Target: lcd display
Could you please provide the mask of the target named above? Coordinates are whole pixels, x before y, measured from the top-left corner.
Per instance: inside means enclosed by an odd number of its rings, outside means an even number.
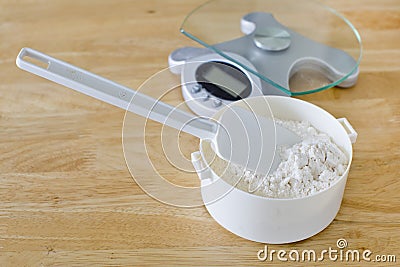
[[[248,85],[228,74],[224,71],[214,65],[212,65],[204,72],[203,77],[209,81],[209,82],[214,84],[218,86],[233,97],[236,97],[240,95],[246,90],[247,86]]]

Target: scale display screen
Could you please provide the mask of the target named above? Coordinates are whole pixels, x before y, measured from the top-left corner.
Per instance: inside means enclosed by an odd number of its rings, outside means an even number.
[[[244,83],[234,77],[233,77],[224,71],[214,65],[212,65],[204,74],[204,78],[211,82],[215,83],[215,84],[224,86],[224,89],[226,89],[226,92],[230,94],[234,97],[236,97],[243,93],[246,89],[248,85]]]
[[[246,97],[250,95],[251,91],[251,83],[248,77],[239,69],[233,65],[223,62],[213,61],[202,63],[196,71],[196,78],[197,82],[201,84],[208,92],[215,96],[225,100],[230,100],[234,101],[239,100]]]

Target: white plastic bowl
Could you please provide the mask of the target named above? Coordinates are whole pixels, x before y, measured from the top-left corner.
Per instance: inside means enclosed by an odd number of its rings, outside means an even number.
[[[233,187],[215,174],[203,160],[202,154],[205,141],[200,141],[200,151],[192,153],[192,162],[201,180],[203,201],[209,213],[219,224],[231,232],[246,239],[259,242],[274,244],[280,244],[294,242],[308,238],[318,233],[324,229],[332,222],[339,210],[352,159],[352,145],[356,140],[357,134],[346,119],[337,119],[323,109],[304,101],[288,97],[272,96],[253,97],[246,100],[256,112],[265,110],[265,99],[269,103],[274,117],[286,120],[308,121],[316,128],[322,132],[327,133],[348,155],[349,163],[344,175],[326,190],[307,197],[294,199],[276,199],[257,196]],[[218,118],[222,112],[218,112],[213,118]]]

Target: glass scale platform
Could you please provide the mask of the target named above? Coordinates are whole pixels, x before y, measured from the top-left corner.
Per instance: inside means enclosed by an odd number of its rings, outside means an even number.
[[[262,81],[262,94],[284,95],[293,96],[314,93],[336,86],[344,88],[353,86],[357,82],[362,51],[361,39],[356,29],[345,17],[329,7],[317,1],[307,0],[213,0],[205,3],[194,10],[187,16],[181,27],[181,32],[205,48],[182,48],[180,55],[184,54],[185,60],[211,52],[219,55],[257,77]]]

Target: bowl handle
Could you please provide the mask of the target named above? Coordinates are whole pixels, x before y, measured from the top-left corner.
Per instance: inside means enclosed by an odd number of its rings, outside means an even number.
[[[191,153],[191,160],[194,167],[198,175],[200,180],[201,180],[202,186],[213,182],[213,174],[210,170],[209,167],[206,167],[206,164],[204,164],[201,154],[199,151],[198,151]]]
[[[356,142],[358,134],[357,133],[349,122],[346,118],[339,118],[338,121],[343,127],[346,131],[347,132],[351,142],[353,145]]]

